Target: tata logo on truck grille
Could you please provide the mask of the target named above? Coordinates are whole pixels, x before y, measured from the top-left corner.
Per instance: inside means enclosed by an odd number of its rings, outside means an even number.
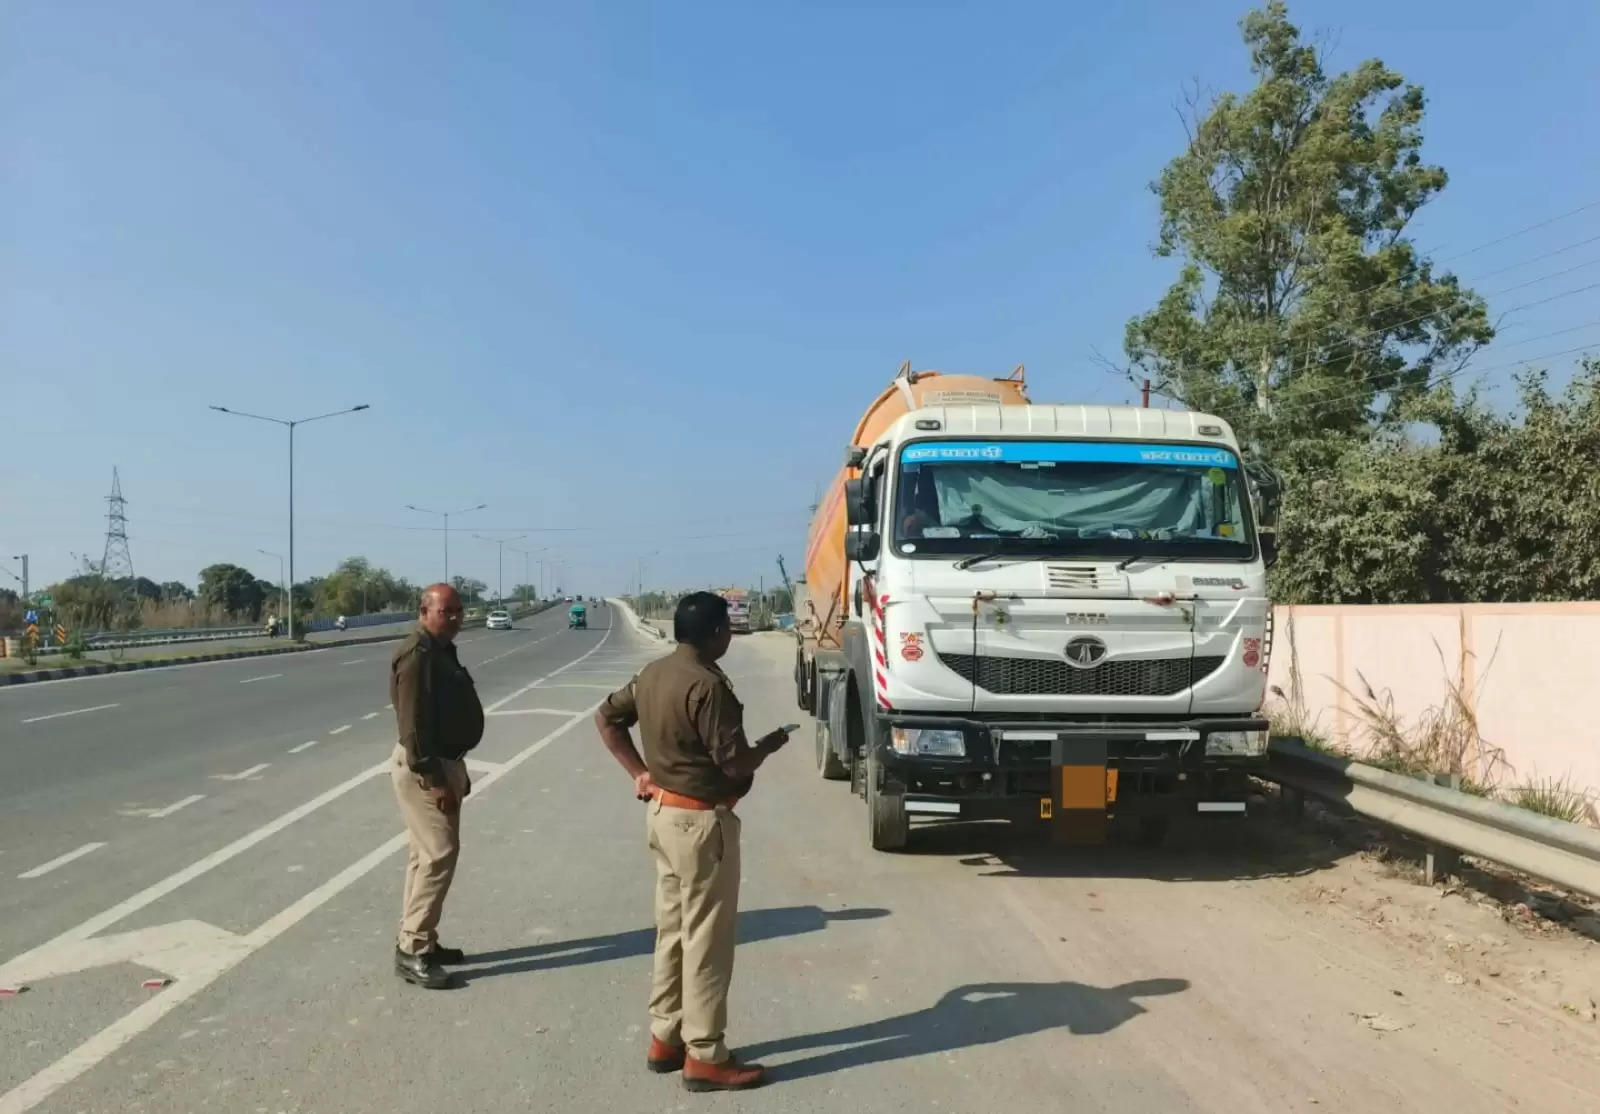
[[[1092,669],[1098,667],[1106,658],[1108,651],[1106,644],[1100,639],[1092,636],[1081,636],[1070,640],[1065,647],[1064,656],[1068,665],[1080,669]]]
[[[1083,612],[1066,612],[1065,621],[1068,626],[1109,625],[1109,617],[1108,613]]]

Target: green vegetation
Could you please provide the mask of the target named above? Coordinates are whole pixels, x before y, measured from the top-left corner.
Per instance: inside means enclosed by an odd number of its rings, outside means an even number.
[[[1248,92],[1189,99],[1187,144],[1152,186],[1161,206],[1157,255],[1179,261],[1178,278],[1154,309],[1129,321],[1124,340],[1132,379],[1149,378],[1159,396],[1227,418],[1252,456],[1276,466],[1285,480],[1275,594],[1296,603],[1376,603],[1588,599],[1600,594],[1600,490],[1590,475],[1600,441],[1600,362],[1584,361],[1566,392],[1552,396],[1541,372],[1521,375],[1516,413],[1495,413],[1465,383],[1473,354],[1495,337],[1485,300],[1419,252],[1406,232],[1411,221],[1448,183],[1446,171],[1423,160],[1424,92],[1377,59],[1331,75],[1276,0],[1246,17],[1241,26],[1256,84]]]

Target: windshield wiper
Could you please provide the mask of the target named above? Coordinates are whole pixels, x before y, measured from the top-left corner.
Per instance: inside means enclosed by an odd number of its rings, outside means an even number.
[[[954,567],[959,570],[964,570],[984,561],[1002,558],[1010,558],[1028,560],[1033,558],[1034,554],[1010,552],[1011,547],[1019,543],[1055,543],[1060,541],[1060,537],[1051,536],[1032,538],[1017,537],[1006,539],[1007,543],[1006,547],[994,547],[989,550],[954,561]]]

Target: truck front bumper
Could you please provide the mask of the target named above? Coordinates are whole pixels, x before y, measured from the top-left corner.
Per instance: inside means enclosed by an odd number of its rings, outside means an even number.
[[[1267,721],[1255,718],[1100,723],[978,720],[959,717],[887,714],[889,729],[877,746],[877,759],[892,792],[903,793],[907,813],[933,818],[1050,820],[1064,811],[1126,816],[1242,815],[1251,774],[1265,769]],[[893,748],[893,729],[962,730],[967,755],[950,757],[903,753]],[[1208,740],[1252,739],[1259,733],[1260,753],[1208,752]]]

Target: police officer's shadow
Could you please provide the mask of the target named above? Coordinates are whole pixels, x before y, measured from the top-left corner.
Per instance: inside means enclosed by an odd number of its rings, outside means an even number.
[[[790,1062],[768,1064],[771,1081],[790,1081],[873,1064],[980,1046],[1062,1027],[1075,1035],[1104,1034],[1146,1011],[1135,999],[1182,992],[1191,985],[1183,978],[1157,978],[1103,988],[1075,982],[970,984],[950,991],[931,1006],[915,1012],[835,1030],[763,1042],[735,1049],[741,1060],[751,1062],[796,1051],[827,1049],[832,1050]]]
[[[455,972],[462,984],[491,977],[605,962],[654,954],[656,929],[645,928],[609,935],[545,943],[490,952],[468,954],[467,965]],[[741,911],[738,915],[738,944],[743,945],[824,930],[830,923],[875,919],[890,915],[889,909],[863,908],[829,911],[813,905]]]

